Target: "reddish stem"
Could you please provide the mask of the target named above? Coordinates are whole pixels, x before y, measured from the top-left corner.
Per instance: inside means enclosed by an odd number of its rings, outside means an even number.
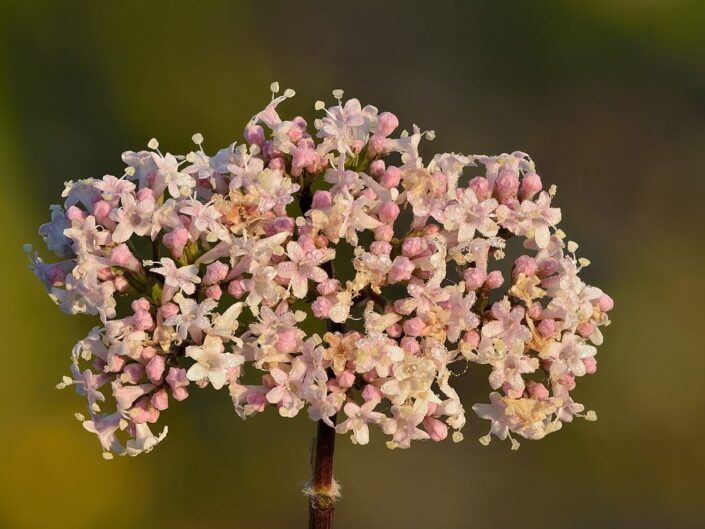
[[[333,478],[333,462],[336,431],[321,420],[317,424],[317,432],[313,462],[313,473],[309,495],[309,529],[331,529],[333,517],[335,507],[335,501],[337,493]],[[336,416],[332,416],[331,419],[335,425]]]

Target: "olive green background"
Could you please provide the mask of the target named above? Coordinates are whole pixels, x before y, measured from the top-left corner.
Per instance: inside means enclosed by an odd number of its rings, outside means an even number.
[[[81,397],[53,389],[68,368],[70,347],[95,323],[89,318],[61,315],[29,272],[20,245],[39,242],[36,231],[67,180],[120,172],[120,152],[143,147],[153,135],[171,152],[186,152],[193,132],[202,132],[211,151],[241,138],[245,121],[266,103],[271,80],[296,89],[299,95],[282,108],[289,115],[313,116],[313,102],[336,88],[398,115],[403,125],[435,129],[438,138],[424,152],[451,150],[469,153],[530,152],[545,182],[558,184],[557,204],[564,209],[564,228],[593,262],[585,275],[617,300],[596,375],[578,381],[577,398],[599,413],[598,423],[577,422],[540,442],[525,442],[517,453],[499,441],[484,449],[475,439],[486,432],[486,422],[471,418],[464,443],[419,443],[407,451],[388,451],[378,435],[368,447],[358,447],[339,436],[335,474],[343,486],[337,528],[703,528],[705,389],[703,200],[705,169],[705,7],[704,1],[612,0],[549,2],[376,2],[358,1],[74,2],[0,1],[0,319],[4,336],[0,386],[0,527],[9,529],[70,528],[300,528],[306,525],[306,503],[299,490],[308,473],[307,453],[315,426],[303,415],[290,421],[270,412],[243,422],[234,414],[226,392],[200,391],[163,415],[170,435],[151,455],[103,462],[97,441],[71,417],[84,406]],[[486,373],[474,369],[458,382],[467,407],[488,395]]]

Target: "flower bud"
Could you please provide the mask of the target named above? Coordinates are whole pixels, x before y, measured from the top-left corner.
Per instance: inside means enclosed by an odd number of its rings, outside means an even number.
[[[590,357],[582,359],[584,365],[586,369],[586,373],[589,374],[594,374],[597,370],[597,362],[596,358],[592,357]]]
[[[500,173],[495,185],[494,191],[500,202],[505,203],[509,202],[511,200],[516,198],[519,187],[519,180],[517,174],[512,171],[503,170]]]
[[[333,304],[330,299],[324,296],[319,296],[312,303],[311,307],[313,314],[316,318],[327,318],[331,309]]]
[[[553,336],[556,332],[556,324],[555,320],[551,319],[543,319],[537,327],[538,332],[543,336],[547,338]]]
[[[228,273],[229,269],[228,265],[224,263],[219,261],[215,261],[206,267],[206,273],[203,278],[202,283],[207,286],[219,283],[225,279]]]
[[[485,200],[489,197],[490,193],[489,188],[489,183],[485,177],[478,176],[470,180],[468,187],[473,190],[478,200]]]
[[[400,207],[394,202],[390,201],[384,203],[380,208],[379,213],[379,217],[380,221],[386,224],[392,224],[396,219],[400,213]]]
[[[387,241],[388,242],[392,240],[394,236],[394,230],[392,226],[388,225],[383,225],[376,228],[374,232],[375,238],[377,240]]]
[[[477,268],[472,267],[466,269],[463,274],[467,291],[473,291],[479,289],[484,283],[487,278],[487,274],[484,270]]]
[[[160,355],[155,355],[147,364],[145,370],[148,378],[151,382],[155,384],[159,384],[162,380],[163,375],[165,370],[165,358]]]
[[[418,317],[414,317],[405,321],[403,325],[403,329],[405,334],[412,337],[420,336],[425,329],[426,325],[422,319]]]
[[[485,281],[485,286],[489,289],[495,289],[501,287],[504,282],[504,279],[500,270],[496,270],[489,273]]]
[[[384,174],[385,170],[385,162],[382,160],[376,160],[370,163],[370,175],[376,178],[380,177]]]
[[[535,173],[527,173],[523,178],[521,184],[521,189],[520,198],[523,200],[531,200],[534,196],[534,195],[542,190],[542,183],[541,179],[539,175]]]
[[[515,262],[514,267],[512,271],[512,276],[514,280],[522,273],[527,276],[535,275],[538,271],[538,266],[535,259],[527,255],[520,255]]]
[[[328,191],[323,190],[319,190],[314,193],[312,203],[312,207],[319,209],[326,208],[332,204],[332,194]]]
[[[387,255],[387,256],[391,253],[392,249],[392,245],[388,242],[384,241],[375,241],[370,244],[370,251],[375,255],[381,256],[382,255]]]
[[[448,433],[448,426],[443,422],[435,418],[426,416],[423,420],[424,429],[429,435],[432,440],[438,442],[443,440],[447,437]]]
[[[389,189],[397,187],[400,183],[401,179],[401,171],[398,167],[390,166],[385,171],[381,179],[381,183],[385,188]]]
[[[608,312],[612,310],[614,306],[614,302],[612,298],[607,294],[603,294],[598,300],[598,308],[603,312]]]
[[[223,293],[220,285],[214,284],[216,285],[211,285],[207,287],[205,293],[207,298],[217,301],[221,298]]]
[[[263,129],[260,125],[256,125],[248,124],[244,131],[244,135],[247,142],[251,144],[255,144],[261,147],[265,141],[265,134]]]
[[[415,265],[405,256],[397,256],[394,260],[391,268],[388,274],[388,280],[391,284],[410,280],[415,269]]]
[[[406,239],[402,245],[402,255],[411,258],[417,255],[423,251],[424,247],[422,240],[418,237],[410,237]]]
[[[378,120],[377,126],[375,132],[376,135],[384,137],[388,137],[399,125],[399,121],[397,117],[393,113],[389,112],[384,112],[379,115]]]

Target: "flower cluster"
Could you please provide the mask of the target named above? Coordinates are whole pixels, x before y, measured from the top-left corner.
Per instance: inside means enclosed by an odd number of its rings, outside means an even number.
[[[570,397],[577,378],[596,371],[595,353],[613,301],[598,288],[586,285],[578,276],[589,261],[575,256],[576,247],[557,226],[562,214],[550,204],[556,188],[545,191],[531,159],[524,152],[480,157],[445,152],[424,163],[418,151],[421,139],[433,139],[433,132],[418,129],[392,136],[399,123],[395,115],[333,93],[337,103],[329,107],[319,100],[312,134],[302,117],[282,121],[276,108],[295,93],[289,89],[280,96],[274,82],[272,101],[245,126],[245,142],[207,155],[200,133],[193,136],[197,149],[184,156],[161,153],[157,140],[151,140],[146,151],[123,153],[124,175],[66,183],[63,205],[51,206],[51,221],[40,228],[40,234],[61,261],[49,265],[28,247],[33,270],[65,313],[99,315],[102,323],[72,349],[71,372],[58,387],[72,386],[88,400],[88,416],[77,414],[85,429],[97,435],[106,456],[147,452],[164,438],[168,428],[154,428],[170,402],[186,399],[194,386],[228,390],[237,413],[243,418],[273,407],[284,417],[293,417],[306,408],[311,420],[322,420],[360,445],[368,443],[370,423],[389,435],[388,447],[407,448],[412,440],[452,438],[458,442],[467,417],[451,380],[470,366],[487,365],[491,390],[488,404],[475,404],[472,410],[491,423],[491,433],[518,446],[515,436],[538,440],[575,417],[596,418]],[[520,255],[502,271],[500,265],[516,240]]]

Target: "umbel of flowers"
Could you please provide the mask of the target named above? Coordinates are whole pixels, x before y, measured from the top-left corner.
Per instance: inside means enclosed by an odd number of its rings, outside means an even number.
[[[577,417],[596,419],[570,396],[578,378],[596,371],[595,353],[614,302],[601,289],[585,284],[578,275],[590,262],[576,256],[577,247],[558,226],[562,212],[551,205],[556,187],[545,190],[532,160],[523,152],[492,156],[443,153],[423,162],[418,143],[434,135],[417,127],[395,136],[397,117],[334,92],[335,104],[315,103],[321,117],[310,128],[302,117],[283,121],[277,109],[294,91],[280,92],[274,82],[272,101],[245,126],[244,141],[207,155],[201,134],[192,136],[197,149],[183,156],[163,152],[154,138],[144,151],[123,153],[124,174],[66,183],[62,205],[51,206],[51,220],[38,231],[60,261],[49,265],[28,247],[32,269],[64,312],[98,315],[102,323],[72,348],[70,373],[58,387],[72,386],[87,399],[87,413],[77,415],[86,430],[97,435],[105,457],[146,453],[167,436],[160,417],[172,402],[186,399],[191,391],[209,386],[227,392],[242,419],[273,407],[284,418],[303,413],[361,444],[368,444],[370,424],[387,434],[389,448],[408,448],[413,440],[462,440],[466,409],[452,385],[455,376],[477,365],[488,365],[490,402],[474,404],[471,410],[490,423],[489,433],[478,438],[487,445],[491,434],[518,447],[518,438],[539,439]],[[508,240],[522,251],[513,262],[503,263]],[[306,332],[325,319],[328,331]],[[334,272],[346,260],[348,279]]]

